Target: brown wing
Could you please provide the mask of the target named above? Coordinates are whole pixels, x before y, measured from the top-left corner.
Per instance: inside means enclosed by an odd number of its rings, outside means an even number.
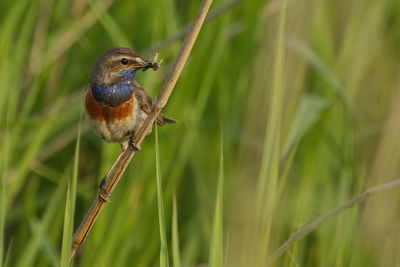
[[[144,90],[140,85],[140,84],[135,81],[133,81],[135,88],[134,92],[137,100],[140,105],[140,108],[147,114],[151,113],[154,103],[152,99]],[[156,120],[157,124],[161,126],[165,124],[166,123],[176,123],[176,120],[173,119],[163,114],[159,114]]]
[[[152,110],[154,103],[152,99],[144,90],[140,85],[140,84],[135,81],[133,81],[135,88],[134,92],[137,100],[140,105],[140,108],[147,114],[149,114]]]

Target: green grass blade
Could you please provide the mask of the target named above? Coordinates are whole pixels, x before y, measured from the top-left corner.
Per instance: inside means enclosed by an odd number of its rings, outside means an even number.
[[[286,157],[290,151],[295,145],[315,124],[321,117],[323,112],[328,107],[328,103],[324,98],[309,94],[305,94],[302,98],[298,108],[296,111],[290,131],[285,145],[282,151],[282,158],[286,158]]]
[[[284,80],[285,70],[285,33],[286,9],[284,8],[280,11],[279,26],[276,35],[276,55],[274,61],[268,116],[267,124],[267,128],[265,132],[264,141],[263,153],[261,161],[261,166],[259,174],[257,191],[256,212],[257,219],[254,231],[254,240],[257,240],[253,251],[257,254],[252,257],[255,261],[254,265],[260,266],[264,265],[267,254],[270,238],[273,214],[278,198],[277,192],[278,190],[279,168],[281,153],[281,134],[284,90],[285,90]],[[286,6],[286,1],[283,1],[283,6]]]
[[[219,167],[218,184],[217,195],[215,205],[215,210],[213,226],[209,256],[209,267],[222,267],[224,258],[223,253],[223,195],[224,173],[224,166],[223,140],[223,132],[221,132],[220,157]]]
[[[6,210],[7,206],[6,203],[7,199],[6,194],[6,184],[5,173],[9,162],[10,146],[8,141],[9,135],[9,130],[6,126],[5,132],[4,130],[3,138],[0,142],[2,149],[0,150],[1,154],[0,163],[0,176],[1,174],[0,183],[0,267],[4,266],[3,265],[4,255],[3,256],[4,250],[4,244],[5,240],[4,239],[6,214]],[[8,118],[6,118],[6,125],[8,122]]]
[[[43,144],[45,141],[53,126],[57,121],[60,110],[60,100],[57,100],[50,111],[51,115],[39,125],[35,135],[35,137],[26,149],[24,154],[20,158],[18,167],[15,172],[13,179],[13,183],[10,183],[8,192],[13,199],[19,191],[23,185],[26,178],[26,175],[29,170],[30,163],[37,157]]]
[[[346,89],[342,83],[335,74],[322,60],[322,59],[317,56],[314,51],[313,51],[305,44],[298,41],[288,41],[288,47],[299,53],[299,55],[305,58],[320,74],[331,87],[340,98],[343,102],[347,106],[345,93]]]
[[[71,232],[72,226],[71,215],[72,211],[71,202],[71,181],[69,180],[68,182],[66,196],[67,194],[66,200],[64,216],[63,235],[62,245],[61,252],[60,266],[63,267],[69,266],[70,254],[70,250],[71,238],[70,234],[72,234],[72,230]]]
[[[164,208],[162,188],[160,165],[159,145],[158,142],[158,129],[159,128],[155,127],[155,134],[156,168],[157,190],[158,216],[159,214],[159,226],[161,246],[160,251],[160,267],[168,267],[169,265],[168,246],[167,241],[167,237],[165,225],[165,221]]]
[[[62,204],[62,200],[67,184],[67,178],[65,173],[55,191],[49,199],[48,204],[41,219],[30,226],[33,232],[33,236],[29,240],[26,245],[23,246],[24,252],[20,256],[14,266],[20,267],[33,266],[36,258],[37,257],[45,242],[49,233],[47,232],[54,220]]]
[[[5,149],[6,143],[7,138],[5,137],[3,142],[2,143],[3,150],[2,153],[3,154],[1,158],[0,165],[0,172],[1,176],[0,181],[0,267],[3,267],[3,263],[4,239],[4,235],[6,212],[6,187],[5,174],[4,176],[6,166],[7,164],[7,150]]]
[[[181,267],[180,255],[179,242],[178,220],[178,210],[176,200],[176,196],[174,193],[173,198],[173,203],[172,222],[172,253],[173,267]]]
[[[92,10],[94,11],[99,18],[99,21],[103,26],[106,31],[113,41],[115,46],[121,47],[132,47],[132,44],[127,36],[121,29],[114,19],[109,15],[107,11],[103,11],[98,5],[99,4],[94,4],[91,2],[89,2]]]
[[[65,209],[64,217],[63,234],[62,245],[61,258],[60,267],[66,267],[70,265],[71,250],[73,229],[74,223],[74,218],[76,195],[76,190],[78,174],[79,164],[80,139],[81,134],[80,133],[80,125],[78,129],[78,134],[75,149],[74,158],[74,162],[72,174],[72,178],[68,182],[67,195]]]

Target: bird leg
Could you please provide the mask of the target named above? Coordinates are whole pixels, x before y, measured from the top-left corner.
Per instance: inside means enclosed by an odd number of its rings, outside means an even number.
[[[106,177],[104,177],[101,181],[99,185],[99,186],[98,190],[99,188],[98,198],[103,201],[106,202],[110,202],[108,198],[110,194],[111,193],[107,191],[104,186],[105,186],[106,181]]]
[[[131,149],[133,151],[140,151],[141,149],[135,142],[133,136],[131,136],[129,140],[128,146],[130,150]]]
[[[136,144],[134,140],[134,131],[128,131],[125,135],[125,136],[129,136],[129,141],[121,144],[122,150],[124,151],[129,148],[130,149],[133,151],[139,151],[142,149],[137,145]]]

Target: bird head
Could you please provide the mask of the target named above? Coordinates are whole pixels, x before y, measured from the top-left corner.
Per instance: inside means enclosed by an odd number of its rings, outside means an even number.
[[[114,48],[107,51],[99,58],[94,67],[92,71],[91,78],[91,82],[104,85],[109,85],[117,83],[123,81],[128,81],[133,79],[136,71],[140,69],[145,70],[151,68],[155,70],[158,68],[158,63],[149,61],[144,59],[138,54],[132,50],[128,48]]]

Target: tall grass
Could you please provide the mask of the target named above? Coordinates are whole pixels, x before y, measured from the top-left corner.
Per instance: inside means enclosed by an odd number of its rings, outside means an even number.
[[[158,129],[158,161],[155,157],[156,143],[148,137],[99,217],[73,266],[158,266],[162,247],[169,265],[192,266],[203,264],[211,266],[264,266],[269,255],[293,233],[317,217],[333,209],[367,188],[399,177],[400,144],[399,135],[400,3],[394,0],[368,1],[364,0],[338,1],[315,0],[281,1],[254,0],[241,2],[205,25],[194,48],[190,59],[164,112],[180,121]],[[175,33],[194,18],[201,1],[166,0],[150,1],[7,0],[0,3],[0,266],[67,266],[68,231],[76,227],[97,193],[97,185],[119,152],[119,145],[104,143],[88,129],[86,122],[82,120],[80,144],[76,143],[84,89],[92,66],[101,52],[114,46],[130,46],[140,53]],[[275,262],[274,266],[400,266],[400,235],[398,231],[399,189],[375,196],[364,205],[355,207],[336,216],[296,243]],[[150,95],[156,95],[178,50],[180,41],[161,49],[158,57],[163,59],[162,69],[138,74],[137,79]],[[163,246],[160,237],[159,190],[157,174],[162,176],[164,216]],[[76,201],[73,205],[73,182],[68,186],[71,177],[76,177]],[[228,1],[214,0],[213,9]],[[224,136],[221,142],[221,120]]]
[[[80,133],[81,129],[79,124],[77,140],[74,154],[73,171],[72,177],[68,182],[66,201],[65,207],[64,220],[62,241],[61,256],[60,266],[69,266],[71,258],[72,237],[74,229],[73,230],[74,222],[74,218],[76,199],[77,178],[78,178],[79,165]]]
[[[160,156],[158,138],[158,128],[159,127],[155,126],[155,139],[156,161],[156,169],[157,191],[157,196],[159,224],[160,240],[160,261],[159,263],[160,267],[169,267],[169,258],[168,247],[165,223],[164,204],[162,185],[160,166]]]
[[[223,217],[223,201],[224,165],[224,142],[223,133],[221,133],[221,137],[219,167],[218,180],[217,193],[215,203],[215,208],[211,239],[210,245],[209,258],[209,265],[212,267],[224,266],[224,250]]]

